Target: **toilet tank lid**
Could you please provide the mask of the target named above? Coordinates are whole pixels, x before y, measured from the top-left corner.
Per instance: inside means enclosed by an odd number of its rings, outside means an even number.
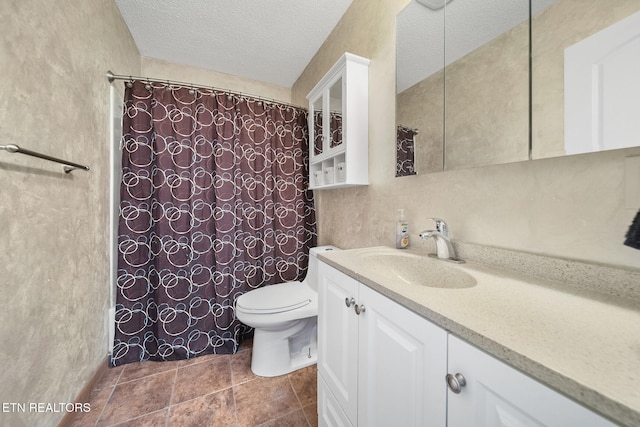
[[[240,296],[236,302],[236,306],[243,311],[249,313],[260,313],[265,314],[289,311],[308,305],[317,294],[306,284],[299,282],[288,282],[280,284],[267,286],[250,291]]]
[[[338,251],[342,249],[332,245],[325,245],[323,246],[314,247],[310,248],[310,255],[315,256],[319,253],[321,252],[330,251]]]

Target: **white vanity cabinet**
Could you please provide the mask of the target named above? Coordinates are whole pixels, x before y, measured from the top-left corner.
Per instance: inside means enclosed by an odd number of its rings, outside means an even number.
[[[615,425],[600,416],[460,339],[413,312],[327,264],[320,261],[318,276],[319,307],[318,316],[318,408],[319,426],[360,426],[499,427],[581,426],[598,427]],[[455,393],[456,383],[460,386],[459,393]]]
[[[319,266],[318,383],[319,426],[444,426],[446,414],[446,385],[443,378],[446,367],[446,332],[428,321],[321,261]]]
[[[611,427],[615,425],[600,416],[460,339],[450,334],[448,338],[448,370],[453,387],[449,387],[447,401],[448,427],[493,426],[523,427],[530,426],[566,427],[570,426]],[[460,381],[464,382],[458,394],[452,390],[458,390],[456,382]]]
[[[368,70],[369,60],[346,52],[318,83],[307,96],[309,103],[309,146],[310,152],[309,179],[310,189],[324,189],[368,184]]]

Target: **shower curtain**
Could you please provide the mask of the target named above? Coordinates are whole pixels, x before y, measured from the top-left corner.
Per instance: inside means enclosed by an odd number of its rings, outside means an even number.
[[[140,360],[176,360],[212,353],[233,353],[250,329],[235,319],[234,304],[237,297],[254,288],[303,278],[308,264],[308,249],[316,243],[315,220],[312,192],[308,190],[308,136],[307,113],[302,109],[271,103],[232,93],[132,80],[127,84],[123,119],[121,200],[120,204],[115,339],[111,362],[113,366]]]

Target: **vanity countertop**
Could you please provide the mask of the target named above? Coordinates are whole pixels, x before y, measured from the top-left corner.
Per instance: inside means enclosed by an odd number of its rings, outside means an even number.
[[[581,291],[575,286],[565,286],[561,283],[488,267],[470,261],[456,267],[477,277],[477,285],[469,288],[449,289],[420,286],[389,278],[369,270],[360,255],[366,248],[319,253],[321,260],[458,336],[552,388],[622,425],[640,426],[640,301],[588,290]],[[413,250],[414,254],[426,255]]]

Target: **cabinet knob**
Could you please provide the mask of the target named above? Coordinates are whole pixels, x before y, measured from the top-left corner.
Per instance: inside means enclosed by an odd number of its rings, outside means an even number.
[[[355,304],[355,299],[353,298],[346,297],[345,300],[345,304],[347,308],[351,307],[351,305]]]
[[[355,305],[354,309],[355,309],[356,314],[359,315],[364,312],[365,312],[365,306],[363,305]]]
[[[449,388],[453,393],[458,394],[460,393],[462,389],[466,384],[466,380],[462,374],[456,373],[455,375],[449,374],[446,375],[446,381]]]

